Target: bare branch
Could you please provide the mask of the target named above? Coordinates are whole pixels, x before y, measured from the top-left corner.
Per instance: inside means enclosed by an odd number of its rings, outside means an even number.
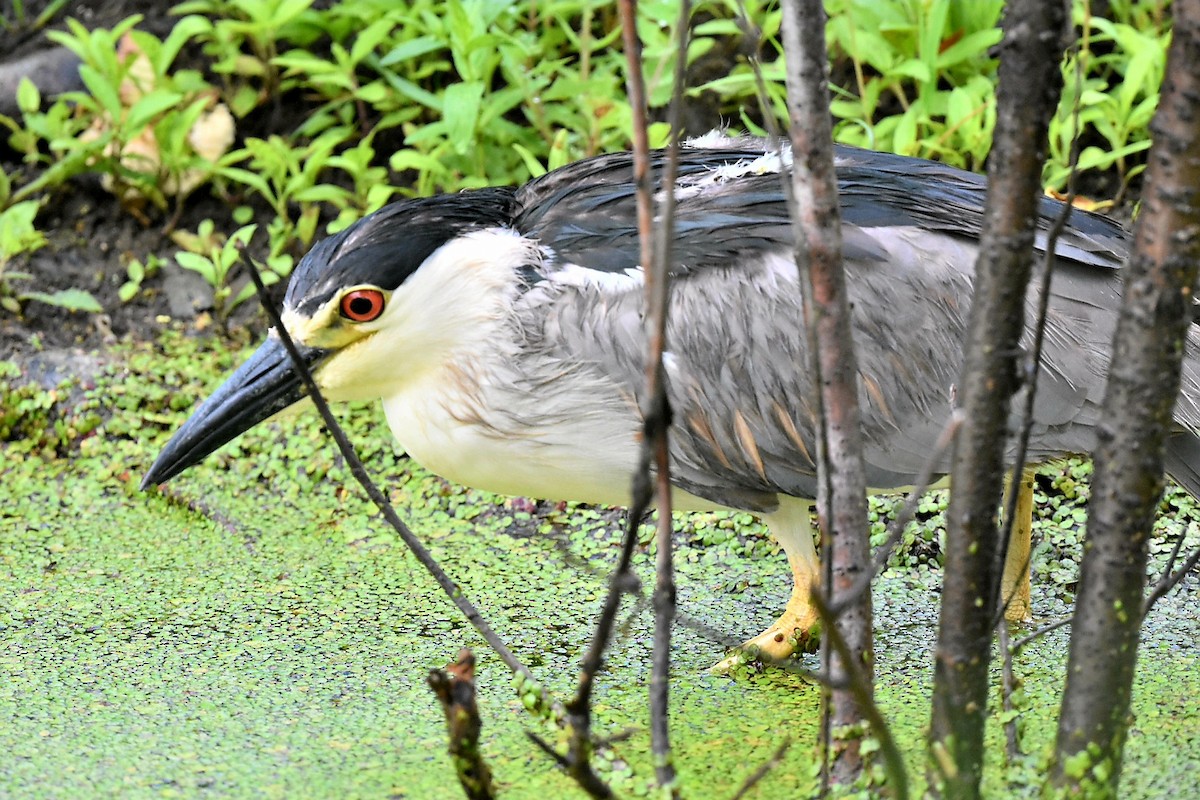
[[[1007,714],[1011,714],[1015,708],[1012,699],[1017,687],[1014,666],[1014,652],[1010,645],[1010,636],[1008,628],[1008,622],[1002,618],[998,621],[997,626],[1002,662],[1002,707]],[[1004,728],[1006,743],[1006,751],[1009,763],[1014,763],[1020,755],[1020,749],[1016,718],[1011,718],[1004,721]]]
[[[962,412],[955,408],[943,428],[930,455],[922,467],[912,488],[906,496],[900,509],[890,523],[888,538],[877,549],[869,570],[863,573],[847,592],[842,602],[831,606],[831,613],[836,618],[843,612],[843,604],[853,602],[855,598],[868,591],[874,578],[885,569],[907,526],[917,511],[921,499],[931,484],[935,467],[944,452],[952,445],[963,420]]]
[[[571,722],[571,740],[564,766],[583,784],[590,781],[590,699],[595,676],[601,666],[619,608],[621,595],[637,584],[629,568],[638,522],[651,503],[650,463],[653,458],[656,467],[658,520],[656,585],[654,594],[655,642],[650,694],[652,746],[659,785],[678,797],[670,748],[667,710],[670,634],[675,609],[671,544],[670,481],[667,436],[670,419],[662,368],[674,200],[673,192],[667,191],[660,223],[664,228],[656,243],[653,233],[653,216],[645,94],[641,65],[641,44],[636,32],[636,8],[634,0],[623,0],[619,5],[628,69],[628,93],[633,115],[633,156],[639,232],[645,287],[646,326],[647,330],[646,390],[642,408],[644,435],[633,483],[628,523],[621,554],[592,642],[582,663],[575,697],[566,705]],[[675,141],[662,182],[665,187],[673,186],[678,153]],[[681,10],[681,36],[685,35],[689,8],[686,3]],[[676,97],[681,96],[683,57],[676,75]],[[673,100],[671,113],[677,121],[677,102]]]
[[[431,670],[426,680],[437,697],[445,715],[449,742],[448,749],[451,761],[468,800],[492,800],[495,796],[490,771],[479,749],[479,736],[482,724],[478,711],[474,678],[475,659],[471,651],[465,647],[459,653],[457,661],[442,669]]]
[[[818,593],[814,593],[813,603],[825,626],[824,637],[838,656],[839,662],[843,666],[842,675],[847,685],[841,690],[853,695],[864,719],[878,740],[889,787],[897,800],[908,800],[909,784],[904,759],[887,723],[875,702],[872,675],[854,658],[849,644],[842,635],[841,628],[836,625],[829,608]]]
[[[294,369],[321,416],[352,474],[404,543],[452,601],[459,608],[488,644],[509,668],[531,681],[537,698],[536,712],[561,721],[565,713],[563,706],[551,698],[532,673],[515,655],[500,636],[492,628],[454,580],[445,573],[429,551],[397,514],[393,506],[372,480],[341,427],[335,419],[268,294],[257,265],[246,254],[244,247],[238,246],[241,257],[256,288],[259,299],[292,362]]]
[[[999,505],[1010,400],[1017,386],[1016,356],[1025,324],[1025,301],[1034,241],[1036,199],[1041,193],[1041,173],[1048,122],[1057,103],[1066,3],[1037,0],[1014,0],[1008,4],[1001,61],[995,143],[989,162],[989,188],[975,277],[975,289],[958,389],[965,418],[952,455],[952,490],[945,523],[947,528],[943,591],[936,659],[930,735],[929,783],[932,793],[964,798],[978,797],[983,759],[983,728],[986,715],[993,615],[998,596],[1000,552],[994,509]]]
[[[742,784],[730,800],[741,800],[748,795],[751,789],[779,765],[790,746],[791,740],[785,737],[768,760],[752,773]]]
[[[1163,574],[1143,603],[1142,614],[1143,619],[1147,616],[1155,604],[1185,578],[1200,562],[1200,548],[1196,549],[1178,570],[1171,571],[1186,536],[1181,535],[1180,539],[1176,543]]]
[[[859,592],[851,604],[844,601],[870,564],[865,476],[862,458],[862,430],[858,396],[858,371],[842,257],[841,224],[837,178],[834,167],[831,118],[829,109],[824,9],[820,0],[784,0],[781,30],[788,67],[786,74],[792,155],[789,201],[812,370],[819,419],[817,511],[825,547],[823,589],[829,597],[822,605],[843,604],[844,612],[833,622],[845,649],[821,648],[826,672],[839,684],[843,675],[861,674],[863,682],[853,681],[850,690],[834,689],[827,696],[826,744],[832,755],[830,777],[839,784],[852,784],[863,771],[859,737],[830,741],[828,728],[847,729],[861,725],[873,692],[872,612],[870,592]]]
[[[1009,648],[1014,655],[1020,652],[1023,648],[1037,639],[1049,633],[1072,623],[1074,616],[1066,616],[1052,623],[1049,623],[1039,628],[1015,641]]]
[[[664,189],[657,213],[657,235],[643,210],[653,204],[648,180],[637,179],[641,257],[645,277],[646,391],[643,412],[644,433],[639,471],[648,473],[653,456],[656,480],[655,500],[657,509],[656,544],[656,579],[654,595],[655,626],[650,695],[651,742],[658,785],[673,798],[679,797],[669,735],[669,688],[671,631],[676,609],[676,591],[673,562],[669,431],[671,416],[663,370],[672,247],[674,238],[675,186],[679,154],[680,120],[687,61],[690,1],[680,2],[676,67],[668,118],[671,134],[668,157],[660,182]],[[630,83],[641,83],[641,49],[632,2],[620,4]],[[632,101],[635,133],[635,148],[646,147],[644,162],[648,162],[647,121],[645,103]]]
[[[1200,139],[1195,124],[1200,94],[1200,75],[1192,68],[1200,58],[1200,0],[1177,0],[1172,6],[1174,17],[1166,74],[1154,120],[1142,209],[1135,225],[1133,250],[1122,273],[1124,285],[1106,391],[1101,411],[1088,523],[1088,542],[1084,552],[1051,780],[1067,792],[1117,795],[1139,639],[1149,537],[1163,486],[1163,470],[1192,312],[1200,251],[1200,211],[1195,202],[1195,187],[1200,184]],[[1077,768],[1084,758],[1089,769]]]
[[[1035,277],[1038,303],[1033,326],[1033,336],[1023,367],[1022,379],[1025,385],[1025,394],[1009,485],[1000,539],[999,556],[1004,559],[1009,550],[1018,510],[1019,488],[1024,477],[1028,445],[1032,430],[1037,389],[1049,305],[1051,281],[1056,261],[1056,248],[1073,211],[1078,173],[1080,117],[1083,77],[1082,62],[1077,59],[1074,78],[1075,98],[1072,108],[1073,129],[1075,133],[1071,143],[1067,189],[1060,212],[1055,218],[1047,232],[1044,253],[1038,273]],[[1001,598],[994,625],[1005,617],[1013,597]],[[1020,569],[1027,583],[1030,556],[1028,555]],[[997,584],[998,592],[1003,584]]]

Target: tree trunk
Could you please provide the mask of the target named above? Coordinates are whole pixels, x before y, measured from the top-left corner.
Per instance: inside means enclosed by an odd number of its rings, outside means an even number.
[[[845,608],[833,622],[846,645],[847,660],[841,659],[825,641],[822,657],[829,680],[827,716],[831,765],[828,775],[835,783],[848,784],[858,779],[863,767],[860,750],[864,713],[859,700],[873,701],[872,605],[869,589],[856,598],[847,597],[860,575],[871,566],[856,363],[841,255],[841,228],[828,99],[827,55],[824,34],[826,18],[821,0],[797,0],[783,5],[783,37],[788,59],[787,90],[793,152],[792,192],[797,264],[800,270],[809,343],[820,399],[822,435],[818,439],[818,515],[824,544],[826,604]],[[857,735],[836,736],[845,731],[858,731]]]
[[[975,291],[958,394],[965,416],[952,459],[951,496],[948,508],[944,584],[935,667],[930,739],[929,782],[932,793],[957,798],[979,797],[991,640],[1004,554],[999,552],[996,513],[1003,483],[1004,452],[1011,398],[1018,384],[1016,367],[1024,325],[1025,294],[1031,268],[1038,196],[1048,123],[1057,104],[1066,6],[1065,1],[1015,0],[1008,7],[1001,58],[996,141],[989,162],[989,193],[976,273]]]
[[[1074,796],[1116,797],[1142,613],[1148,538],[1162,488],[1164,447],[1179,386],[1183,348],[1191,318],[1200,247],[1197,188],[1200,184],[1200,137],[1196,128],[1200,90],[1200,0],[1175,0],[1173,36],[1160,103],[1152,128],[1154,137],[1130,262],[1124,271],[1124,292],[1098,438],[1088,529],[1071,640],[1066,686],[1060,713],[1053,782]]]

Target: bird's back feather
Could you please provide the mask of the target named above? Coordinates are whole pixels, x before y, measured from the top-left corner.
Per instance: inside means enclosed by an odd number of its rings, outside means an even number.
[[[769,511],[779,493],[812,498],[815,493],[813,418],[789,216],[776,157],[743,143],[732,147],[684,150],[679,168],[668,337],[667,375],[674,414],[673,478],[682,489],[725,505]],[[908,485],[924,465],[950,412],[953,386],[958,377],[987,186],[981,177],[930,162],[839,147],[838,166],[844,249],[860,377],[868,484],[880,488]],[[553,172],[517,190],[514,227],[538,241],[548,255],[544,282],[526,297],[519,321],[530,352],[612,387],[611,405],[626,414],[643,390],[642,296],[631,157],[621,154],[590,159]],[[1092,450],[1120,294],[1119,270],[1130,240],[1119,224],[1075,209],[1059,242],[1030,452],[1033,461]],[[1192,440],[1200,415],[1190,397],[1179,407],[1180,436]],[[1045,198],[1039,205],[1039,248],[1063,204]],[[1190,346],[1184,382],[1195,394],[1200,367]],[[652,175],[661,176],[665,154],[652,156]]]

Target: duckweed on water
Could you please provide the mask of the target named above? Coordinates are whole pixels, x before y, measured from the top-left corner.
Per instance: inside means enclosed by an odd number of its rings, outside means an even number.
[[[155,347],[126,347],[106,356],[89,385],[45,383],[13,365],[0,366],[0,594],[0,768],[11,796],[446,798],[459,795],[445,751],[441,712],[425,685],[425,673],[452,660],[461,645],[476,648],[486,755],[505,798],[574,796],[571,786],[523,733],[556,734],[526,713],[505,669],[364,501],[313,414],[305,413],[259,428],[175,480],[166,493],[136,491],[137,479],[197,397],[212,389],[240,352],[172,335]],[[680,609],[671,698],[677,764],[689,797],[727,797],[789,734],[794,743],[781,765],[755,790],[758,798],[802,796],[812,791],[817,690],[785,670],[750,671],[735,681],[705,674],[724,647],[766,626],[790,592],[784,559],[760,528],[742,515],[699,515],[678,520]],[[366,461],[421,537],[552,693],[567,697],[616,553],[621,517],[610,510],[500,498],[456,487],[415,467],[395,448],[376,409],[364,406],[341,411]],[[1200,591],[1193,576],[1147,623],[1125,777],[1126,796],[1149,798],[1200,786],[1200,725],[1193,697],[1200,696]],[[936,498],[877,588],[879,699],[918,778],[928,714],[929,650],[936,628],[936,532],[941,523]],[[596,694],[597,734],[634,733],[601,756],[601,771],[623,795],[644,795],[652,779],[645,697],[653,624],[645,601],[626,614]],[[999,725],[989,731],[992,757],[988,795],[1036,795],[1041,751],[1052,741],[1067,633],[1056,630],[1017,659],[1025,681],[1020,709],[1027,759],[1002,766]],[[1070,588],[1053,571],[1078,555],[1077,500],[1043,482],[1034,608],[1048,616],[1064,611]],[[1196,540],[1195,502],[1171,495],[1154,547],[1160,566],[1178,535]],[[892,501],[878,501],[872,510],[885,521]]]

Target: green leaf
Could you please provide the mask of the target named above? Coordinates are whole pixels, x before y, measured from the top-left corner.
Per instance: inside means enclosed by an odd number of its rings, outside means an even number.
[[[232,113],[239,118],[243,118],[252,111],[259,106],[260,96],[258,90],[248,85],[243,84],[237,88],[236,92],[229,101],[229,106]]]
[[[80,75],[92,96],[97,100],[101,107],[111,115],[113,119],[119,119],[122,107],[117,88],[111,80],[86,63],[79,67]]]
[[[521,157],[523,162],[531,177],[536,178],[546,174],[547,170],[530,150],[521,144],[513,143],[513,147]]]
[[[242,184],[256,191],[273,203],[274,193],[266,181],[258,174],[252,171],[236,167],[225,166],[218,168],[218,174],[226,178]]]
[[[159,75],[165,75],[179,52],[188,41],[199,38],[213,30],[213,24],[207,18],[197,15],[188,15],[175,22],[170,33],[155,56],[153,66],[155,73]],[[178,8],[173,10],[178,13]]]
[[[23,77],[18,85],[17,98],[18,107],[22,113],[27,115],[35,113],[40,109],[41,103],[41,98],[40,93],[35,84],[27,77]]]
[[[52,293],[36,292],[26,292],[19,295],[22,300],[32,300],[74,311],[83,311],[91,313],[102,313],[103,309],[89,292],[79,289],[67,289]]]
[[[349,194],[347,190],[339,186],[328,184],[317,184],[297,191],[292,199],[297,202],[311,202],[315,203],[328,202],[339,204],[344,204],[347,200]]]
[[[887,73],[889,77],[900,76],[907,76],[922,84],[928,83],[933,80],[933,74],[928,65],[923,62],[914,59],[910,59],[893,66]]]
[[[140,131],[156,117],[170,109],[179,105],[185,96],[177,92],[157,89],[145,95],[130,108],[125,123],[130,132]]]
[[[193,253],[182,251],[175,254],[175,259],[181,267],[198,273],[211,285],[215,287],[219,284],[218,268],[211,259]]]
[[[936,67],[940,70],[945,70],[962,62],[974,58],[986,58],[989,49],[1001,41],[1003,33],[998,27],[985,30],[976,31],[965,36],[938,54]]]
[[[389,71],[383,74],[384,79],[400,94],[426,107],[441,112],[443,105],[442,99],[409,80],[400,77]]]
[[[448,138],[459,154],[467,153],[474,141],[476,125],[479,117],[480,107],[484,92],[484,85],[478,81],[454,83],[446,89],[443,99],[443,113],[447,128]]]
[[[390,18],[386,17],[376,21],[360,32],[356,38],[350,53],[350,62],[357,65],[380,44],[392,31],[395,27],[395,22]]]
[[[437,37],[426,35],[407,41],[396,46],[380,59],[380,65],[386,67],[402,62],[419,58],[425,54],[444,48],[443,44]]]

